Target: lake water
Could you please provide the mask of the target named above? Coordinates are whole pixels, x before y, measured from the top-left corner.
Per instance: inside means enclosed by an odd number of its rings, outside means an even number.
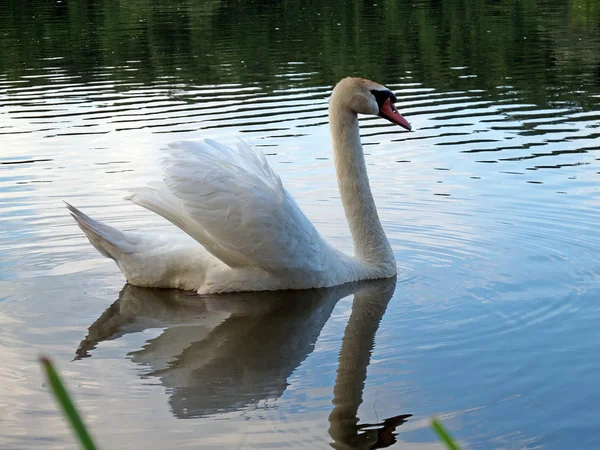
[[[595,0],[452,1],[284,2],[101,0],[90,2],[4,0],[0,8],[0,449],[75,449],[73,437],[46,388],[36,359],[42,353],[54,358],[100,446],[107,449],[236,448],[381,448],[397,440],[396,448],[442,448],[430,428],[431,417],[439,416],[466,449],[600,449],[600,325],[600,8]],[[360,119],[368,167],[380,215],[398,262],[398,279],[318,291],[198,298],[183,292],[145,290],[126,285],[116,265],[93,250],[64,208],[63,199],[111,225],[128,230],[169,229],[162,219],[122,199],[129,188],[143,186],[159,177],[159,149],[173,140],[211,138],[233,145],[240,136],[259,147],[317,228],[340,249],[351,251],[352,245],[336,187],[327,122],[328,97],[334,82],[346,75],[365,76],[387,85],[397,93],[399,110],[414,125],[411,134],[377,118]]]

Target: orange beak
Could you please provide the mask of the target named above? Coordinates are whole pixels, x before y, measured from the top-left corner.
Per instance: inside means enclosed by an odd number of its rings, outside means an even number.
[[[389,97],[383,104],[380,109],[379,116],[388,120],[393,123],[399,125],[409,131],[411,131],[411,126],[409,122],[400,114],[391,101]]]

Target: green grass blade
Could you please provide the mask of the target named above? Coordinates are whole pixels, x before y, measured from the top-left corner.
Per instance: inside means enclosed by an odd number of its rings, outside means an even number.
[[[83,449],[88,450],[97,450],[84,424],[52,363],[48,358],[42,357],[40,361],[46,373],[47,378],[54,395],[74,430],[80,442]]]
[[[460,450],[460,448],[442,425],[441,422],[436,419],[433,419],[432,424],[433,429],[434,429],[440,438],[446,445],[450,450]]]

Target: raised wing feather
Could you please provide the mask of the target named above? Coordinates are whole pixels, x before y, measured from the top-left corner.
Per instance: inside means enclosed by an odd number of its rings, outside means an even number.
[[[251,265],[271,271],[309,268],[313,271],[326,261],[331,250],[288,192],[284,188],[279,177],[275,174],[261,152],[241,143],[234,149],[211,140],[199,141],[182,141],[171,144],[163,161],[164,181],[171,204],[176,200],[178,204],[165,214],[158,208],[146,206],[170,220],[205,246],[208,251],[227,264],[234,267]],[[175,220],[167,216],[177,214]]]

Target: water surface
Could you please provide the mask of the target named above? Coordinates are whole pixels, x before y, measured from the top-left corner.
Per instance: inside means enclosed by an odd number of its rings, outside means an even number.
[[[465,446],[473,449],[562,448],[594,449],[599,447],[600,392],[597,388],[600,250],[598,221],[600,161],[600,8],[592,0],[409,2],[291,2],[175,1],[17,2],[0,2],[0,406],[0,449],[61,449],[75,444],[46,389],[36,360],[40,352],[54,357],[99,443],[105,448],[378,448],[398,440],[396,448],[441,448],[429,427],[431,416],[439,416]],[[240,136],[260,148],[317,228],[341,250],[353,249],[335,182],[327,122],[327,100],[333,84],[344,75],[360,75],[384,83],[398,95],[398,107],[415,129],[410,134],[376,118],[360,119],[368,167],[380,215],[398,260],[398,279],[297,293],[250,294],[203,298],[176,291],[154,291],[127,286],[117,267],[91,247],[62,206],[64,199],[112,225],[128,230],[168,229],[169,223],[121,199],[131,189],[158,179],[160,149],[173,140],[211,138],[233,145]]]

